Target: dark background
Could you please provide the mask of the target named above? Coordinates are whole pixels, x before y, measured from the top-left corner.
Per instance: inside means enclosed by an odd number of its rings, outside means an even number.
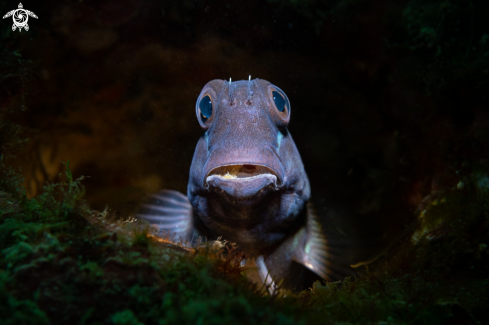
[[[289,128],[304,161],[319,208],[334,207],[339,219],[348,215],[338,231],[346,236],[364,226],[385,244],[401,233],[423,207],[422,199],[434,191],[455,186],[452,179],[465,163],[487,158],[488,129],[489,23],[485,1],[430,0],[380,1],[353,0],[319,1],[312,0],[266,1],[132,1],[31,1],[23,3],[25,9],[33,11],[39,18],[29,18],[30,31],[11,32],[11,18],[0,21],[1,44],[0,105],[11,110],[10,117],[24,128],[23,136],[29,139],[7,163],[22,168],[29,195],[38,195],[46,181],[53,182],[64,167],[60,162],[69,160],[75,176],[92,176],[84,182],[92,208],[102,210],[107,205],[121,216],[131,215],[143,196],[163,188],[176,189],[186,193],[189,169],[195,145],[202,132],[195,116],[195,101],[202,87],[211,79],[266,79],[284,90],[291,101],[292,116]],[[4,1],[0,6],[3,14],[17,7],[18,1]]]

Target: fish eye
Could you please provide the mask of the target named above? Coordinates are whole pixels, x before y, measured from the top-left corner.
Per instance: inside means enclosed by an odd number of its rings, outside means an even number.
[[[290,113],[291,111],[289,99],[281,89],[273,85],[269,84],[268,89],[268,94],[270,102],[270,113],[279,129],[286,127],[288,125],[290,118]]]
[[[275,105],[280,112],[283,112],[285,109],[286,101],[284,97],[277,91],[272,91],[272,95]]]
[[[201,91],[195,103],[195,113],[198,121],[200,125],[203,130],[207,130],[211,127],[219,109],[218,101],[219,95],[223,88],[225,81],[216,79],[211,81],[207,83]]]
[[[205,95],[200,101],[198,107],[199,105],[200,116],[203,122],[205,123],[212,115],[213,109],[213,105],[211,97],[209,95]]]
[[[280,113],[278,114],[284,114],[288,115],[290,112],[290,105],[289,101],[287,97],[283,91],[274,86],[275,87],[271,87],[270,92],[272,98],[275,105],[277,109]]]

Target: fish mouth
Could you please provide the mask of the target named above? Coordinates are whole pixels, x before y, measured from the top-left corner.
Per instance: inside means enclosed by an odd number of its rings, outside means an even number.
[[[218,192],[224,192],[235,198],[248,198],[260,193],[264,193],[266,190],[271,189],[276,190],[279,186],[278,182],[279,180],[277,173],[270,168],[262,165],[248,164],[235,164],[231,165],[224,165],[211,169],[205,179],[204,188],[210,189],[212,187],[216,188]]]

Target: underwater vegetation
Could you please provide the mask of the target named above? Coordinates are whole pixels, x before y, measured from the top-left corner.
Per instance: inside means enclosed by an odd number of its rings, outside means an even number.
[[[151,236],[151,228],[137,227],[132,220],[120,219],[108,210],[101,212],[91,210],[84,200],[83,177],[74,179],[67,163],[59,184],[46,184],[40,197],[27,198],[21,177],[2,163],[0,180],[0,302],[5,324],[87,323],[138,324],[202,323],[266,324],[270,323],[303,324],[311,322],[353,324],[373,323],[386,324],[443,324],[447,321],[481,323],[487,317],[489,257],[488,237],[489,200],[487,162],[481,161],[477,164],[463,164],[456,177],[450,176],[448,182],[451,186],[432,193],[420,205],[418,218],[413,227],[413,235],[404,237],[374,262],[361,267],[356,276],[332,283],[315,283],[311,289],[299,293],[281,292],[274,296],[250,282],[242,275],[239,266],[228,261],[221,253],[187,252],[174,243],[161,244]]]
[[[46,185],[42,195],[28,200],[22,186],[22,178],[2,165],[0,184],[0,308],[4,324],[29,324],[72,323],[151,324],[191,323],[208,324],[226,323],[247,324],[304,324],[312,322],[331,324],[444,324],[448,321],[462,321],[468,324],[480,323],[488,317],[489,291],[489,180],[478,166],[462,171],[457,185],[428,197],[415,225],[414,236],[403,238],[380,257],[355,275],[338,282],[326,283],[316,282],[311,289],[296,294],[282,291],[269,295],[265,287],[260,288],[242,276],[239,261],[243,253],[235,253],[224,245],[203,245],[201,249],[186,249],[169,238],[163,243],[151,235],[151,227],[118,218],[108,210],[101,212],[91,210],[84,199],[83,176],[74,180],[67,162],[65,172],[59,183]]]

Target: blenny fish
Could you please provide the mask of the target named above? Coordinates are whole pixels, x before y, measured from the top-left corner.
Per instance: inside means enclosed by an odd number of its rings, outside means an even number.
[[[139,216],[154,224],[158,224],[161,230],[176,232],[177,236],[189,241],[199,236],[214,239],[219,237],[237,244],[239,248],[252,256],[260,279],[270,285],[275,285],[271,279],[283,280],[283,287],[297,291],[311,285],[314,280],[340,278],[345,273],[340,266],[332,263],[333,256],[323,231],[309,201],[311,193],[309,180],[298,150],[287,127],[291,117],[291,105],[285,92],[267,80],[251,79],[243,81],[212,80],[206,84],[198,97],[195,109],[198,122],[205,132],[197,143],[190,170],[187,196],[173,190],[165,190],[151,196],[141,208]]]

